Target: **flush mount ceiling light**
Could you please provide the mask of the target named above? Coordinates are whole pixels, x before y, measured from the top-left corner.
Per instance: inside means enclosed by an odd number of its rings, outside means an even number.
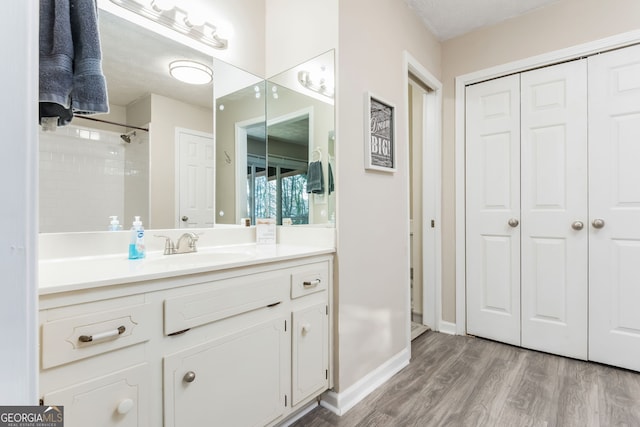
[[[168,0],[109,0],[113,3],[139,15],[156,22],[185,35],[220,50],[227,49],[228,41],[218,35],[216,26],[204,20],[201,12],[195,10],[190,12],[174,4],[178,2]]]
[[[209,67],[201,63],[189,60],[178,60],[170,63],[169,66],[169,71],[172,77],[185,83],[198,85],[207,84],[211,82],[213,78],[213,72]]]

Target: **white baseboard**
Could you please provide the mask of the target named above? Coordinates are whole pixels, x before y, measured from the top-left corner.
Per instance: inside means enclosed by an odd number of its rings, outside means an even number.
[[[409,364],[410,356],[410,352],[408,348],[405,349],[347,389],[339,393],[330,390],[324,393],[319,404],[336,414],[342,416],[359,402],[398,372]]]
[[[451,335],[456,335],[457,333],[457,325],[454,323],[441,320],[439,326],[439,332]]]

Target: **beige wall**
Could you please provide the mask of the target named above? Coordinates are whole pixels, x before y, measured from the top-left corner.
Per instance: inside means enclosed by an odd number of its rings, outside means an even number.
[[[266,53],[266,76],[271,77],[305,61],[315,56],[337,47],[338,0],[306,0],[302,1],[282,0],[266,0],[266,35],[265,39]]]
[[[337,219],[338,243],[336,291],[338,316],[337,361],[337,391],[344,390],[407,348],[409,289],[409,232],[408,145],[406,132],[407,110],[405,98],[407,90],[403,66],[403,53],[405,49],[435,76],[440,77],[440,44],[428,31],[404,0],[352,0],[339,2],[339,28],[337,114]],[[397,172],[393,174],[364,171],[364,98],[367,90],[396,105]]]
[[[454,121],[454,80],[456,76],[576,45],[640,28],[640,2],[636,0],[563,0],[520,17],[442,43],[442,70],[444,89],[443,138],[443,320],[455,322],[455,236]]]

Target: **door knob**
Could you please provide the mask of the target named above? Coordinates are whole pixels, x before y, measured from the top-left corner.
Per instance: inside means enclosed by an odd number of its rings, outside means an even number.
[[[189,371],[184,375],[183,380],[188,383],[190,383],[194,381],[196,377],[196,376],[195,372],[191,371]]]
[[[518,219],[514,218],[510,218],[508,221],[508,225],[514,228],[518,226],[519,224],[519,223]]]
[[[184,222],[187,222],[189,218],[188,216],[182,216],[181,220]]]
[[[584,225],[585,224],[581,221],[574,221],[571,226],[574,230],[578,231],[583,229]]]
[[[602,219],[597,218],[599,219],[594,219],[592,222],[592,226],[597,229],[600,229],[604,227],[605,223],[606,222]]]

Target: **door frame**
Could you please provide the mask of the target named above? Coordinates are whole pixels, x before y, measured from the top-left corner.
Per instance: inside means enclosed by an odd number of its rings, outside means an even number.
[[[409,98],[408,89],[410,73],[423,84],[432,90],[425,95],[423,105],[426,110],[423,117],[423,139],[425,143],[423,147],[421,163],[423,167],[428,166],[434,172],[430,175],[422,174],[422,201],[423,213],[422,217],[423,239],[422,247],[423,251],[422,263],[423,267],[423,324],[427,324],[435,331],[440,331],[442,306],[441,300],[442,278],[441,206],[442,182],[441,170],[442,134],[442,83],[413,57],[409,52],[404,51],[404,103],[408,106]],[[411,292],[409,288],[406,303],[407,308],[406,312],[407,338],[410,343],[411,333]],[[431,229],[430,220],[435,219],[434,238],[433,246],[427,245],[424,236],[424,230]],[[407,172],[406,177],[407,198],[406,202],[408,207],[410,202],[409,194],[410,176]],[[409,117],[404,123],[406,140],[409,141]],[[406,236],[410,236],[410,219],[407,215],[406,226]],[[427,269],[433,272],[427,281]],[[410,259],[407,258],[407,272],[410,268]],[[409,164],[409,149],[405,163]],[[410,289],[410,283],[406,284]]]
[[[542,67],[576,59],[583,56],[596,54],[605,51],[640,43],[640,31],[636,30],[535,56],[458,76],[455,79],[455,204],[455,244],[456,252],[455,257],[456,287],[456,317],[455,332],[459,335],[466,335],[466,227],[465,182],[466,178],[465,161],[465,87],[470,84]]]

